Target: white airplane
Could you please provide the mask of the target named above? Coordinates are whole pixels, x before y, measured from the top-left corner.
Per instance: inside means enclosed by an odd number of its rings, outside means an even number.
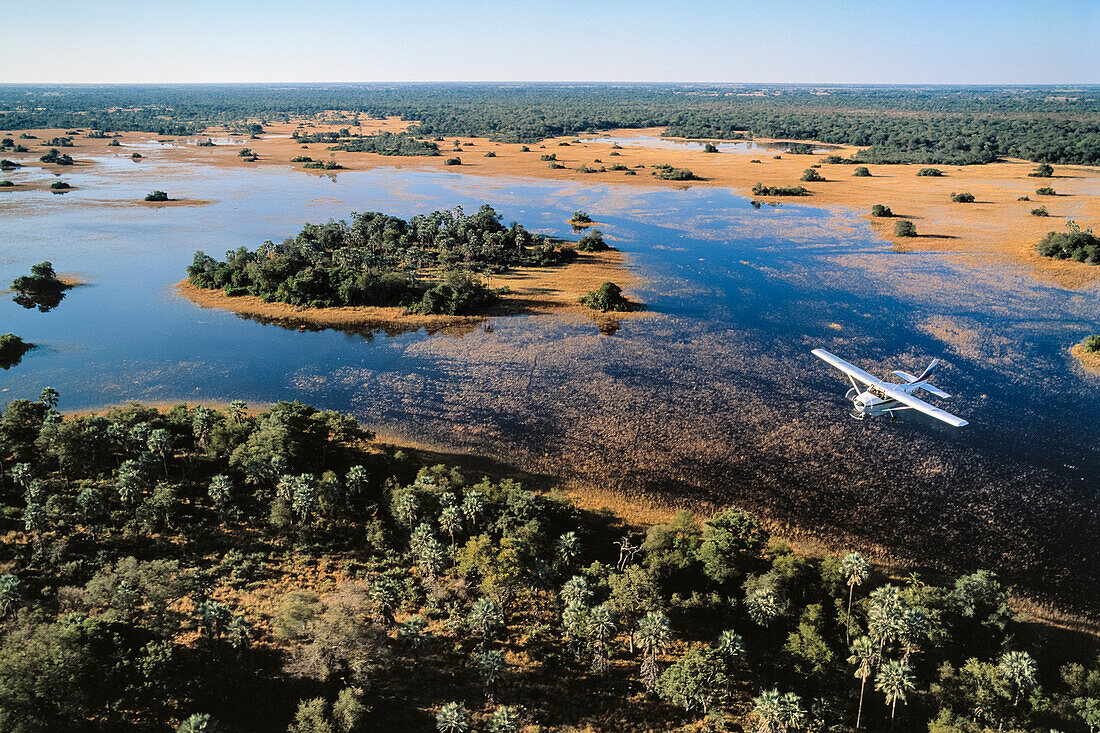
[[[810,352],[847,375],[853,386],[846,394],[846,398],[852,401],[854,409],[851,415],[857,419],[890,414],[891,418],[896,418],[895,412],[911,408],[956,427],[966,426],[968,422],[913,396],[914,392],[922,389],[937,396],[945,398],[951,396],[926,381],[941,360],[935,358],[919,377],[900,371],[892,372],[905,381],[899,384],[878,380],[867,372],[822,349],[815,349]],[[862,389],[856,380],[867,386]]]

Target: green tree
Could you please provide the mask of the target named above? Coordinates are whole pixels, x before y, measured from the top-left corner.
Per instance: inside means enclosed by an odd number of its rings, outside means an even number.
[[[1035,660],[1025,651],[1011,651],[1006,653],[1000,658],[999,669],[1010,682],[1014,691],[1013,706],[1017,705],[1021,696],[1035,687],[1036,683],[1037,666]]]
[[[724,661],[716,650],[695,646],[690,649],[662,674],[658,687],[658,694],[664,699],[682,707],[688,712],[698,708],[705,716],[711,708],[725,699],[728,694],[729,679],[726,674]]]
[[[340,690],[332,707],[332,718],[339,733],[351,733],[358,728],[365,718],[368,711],[362,700],[364,692],[361,688],[346,687]]]
[[[488,733],[516,733],[519,731],[521,718],[517,708],[508,706],[500,706],[493,712],[488,721],[487,729]]]
[[[697,553],[706,575],[718,584],[731,584],[739,581],[756,565],[767,542],[767,534],[760,526],[758,521],[751,515],[731,509],[713,515],[704,525],[701,544]]]
[[[59,402],[60,395],[58,391],[52,387],[48,386],[43,388],[40,394],[39,400],[51,409],[56,409]]]
[[[288,733],[336,733],[328,715],[328,704],[325,699],[321,697],[307,700],[302,700],[296,712],[294,720],[288,728]]]
[[[197,713],[191,715],[180,724],[176,729],[176,733],[217,733],[221,730],[216,721],[210,715],[206,714]]]
[[[915,689],[915,682],[911,667],[899,660],[891,660],[884,663],[876,676],[875,683],[875,689],[885,695],[886,704],[890,706],[891,712],[891,721],[893,721],[896,711],[896,704],[899,699],[905,703],[907,694]]]
[[[869,636],[860,636],[851,644],[851,653],[847,661],[856,667],[855,676],[861,680],[860,693],[857,713],[856,730],[860,727],[865,687],[867,679],[871,674],[879,658],[877,646]]]
[[[894,232],[894,236],[899,237],[913,237],[917,236],[917,231],[915,226],[912,221],[905,219],[901,219],[895,225]]]
[[[846,642],[850,640],[851,618],[851,613],[854,591],[855,587],[861,585],[870,575],[870,565],[858,552],[851,552],[844,556],[841,563],[841,571],[849,590],[846,618]]]
[[[496,690],[507,669],[507,665],[502,654],[494,649],[474,654],[472,658],[473,664],[483,685],[483,690],[487,700],[490,704],[495,700]]]
[[[641,675],[647,690],[651,691],[655,689],[660,678],[660,672],[657,656],[665,650],[671,641],[672,637],[670,622],[665,614],[655,611],[651,611],[639,622],[636,636],[638,644],[643,653],[643,660],[641,668]]]
[[[232,496],[233,486],[229,477],[223,474],[218,474],[212,478],[208,486],[208,494],[217,509],[221,512],[229,505]]]
[[[0,575],[0,619],[4,618],[13,613],[22,601],[22,593],[20,589],[21,584],[19,578],[11,574]]]
[[[470,728],[470,719],[464,705],[458,702],[449,702],[442,706],[436,717],[436,728],[439,733],[467,733]]]

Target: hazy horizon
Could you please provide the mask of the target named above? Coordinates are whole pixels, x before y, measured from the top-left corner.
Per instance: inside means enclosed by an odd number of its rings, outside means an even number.
[[[133,0],[93,0],[67,9],[62,31],[53,17],[32,14],[13,26],[0,76],[0,83],[15,84],[528,83],[571,83],[1058,86],[1100,84],[1100,54],[1091,36],[1100,23],[1100,3],[1078,0],[1043,3],[985,0],[962,4],[936,0],[883,5],[865,1],[777,2],[763,12],[757,4],[700,0],[672,5],[645,0],[584,3],[571,0],[521,9],[502,0],[484,0],[459,7],[430,0],[412,0],[402,5],[326,0],[308,6],[289,2],[220,4],[207,0],[155,6]],[[42,53],[55,45],[63,32],[64,52]]]

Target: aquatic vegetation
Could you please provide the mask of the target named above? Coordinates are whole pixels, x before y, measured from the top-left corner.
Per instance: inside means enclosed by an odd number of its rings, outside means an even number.
[[[582,210],[576,210],[569,220],[571,224],[589,224],[593,223],[593,220],[588,213]]]

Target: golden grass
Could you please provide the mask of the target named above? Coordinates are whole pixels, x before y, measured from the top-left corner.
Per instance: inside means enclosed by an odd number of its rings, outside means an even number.
[[[1070,348],[1070,352],[1077,360],[1085,370],[1094,375],[1100,376],[1100,353],[1094,352],[1086,351],[1082,342]]]

